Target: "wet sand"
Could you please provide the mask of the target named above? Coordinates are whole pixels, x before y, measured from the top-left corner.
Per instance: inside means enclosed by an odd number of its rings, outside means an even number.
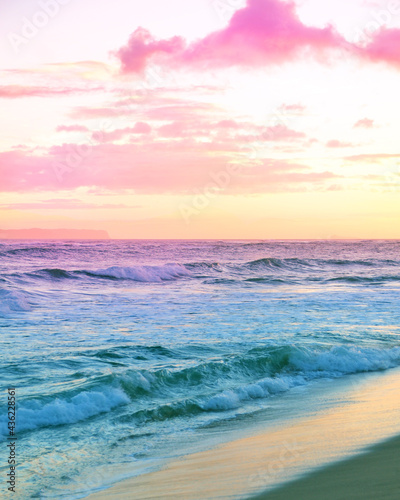
[[[251,500],[345,500],[400,500],[400,436],[396,438],[375,446],[371,450],[360,456],[334,464],[298,480],[288,484],[272,492],[254,496]]]

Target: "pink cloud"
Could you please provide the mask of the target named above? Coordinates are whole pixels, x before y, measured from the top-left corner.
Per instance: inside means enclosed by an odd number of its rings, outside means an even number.
[[[171,144],[162,142],[143,144],[103,144],[91,145],[67,144],[52,147],[42,156],[16,151],[0,153],[1,191],[33,192],[61,190],[73,190],[81,186],[118,191],[129,189],[145,194],[189,193],[204,187],[217,175],[226,171],[228,163],[233,159],[232,154],[220,151],[216,155],[210,147],[189,139]],[[305,165],[293,164],[283,160],[265,160],[264,165],[255,165],[251,159],[247,160],[242,152],[240,163],[243,167],[243,171],[235,177],[227,192],[265,192],[269,191],[301,189],[301,185],[312,182],[319,183],[335,177],[333,173],[325,172],[321,173],[315,172]]]
[[[107,131],[95,132],[93,133],[92,138],[96,141],[100,140],[100,142],[112,142],[120,139],[125,136],[129,134],[139,134],[139,135],[151,133],[152,129],[150,125],[144,122],[138,122],[132,127],[126,127],[122,129],[118,129],[108,132]]]
[[[27,210],[43,210],[66,209],[72,209],[76,210],[87,209],[98,209],[121,208],[128,207],[123,204],[97,204],[84,202],[76,199],[50,199],[45,201],[26,203],[22,203],[0,204],[0,209]]]
[[[182,137],[189,134],[189,132],[183,122],[173,122],[159,127],[157,131],[159,136],[164,137]]]
[[[221,110],[216,105],[183,100],[179,98],[168,99],[169,104],[160,106],[159,101],[156,97],[152,100],[150,99],[149,103],[145,102],[126,101],[123,103],[113,103],[108,106],[95,108],[85,107],[77,107],[71,111],[70,117],[74,119],[90,119],[122,117],[131,115],[138,116],[138,112],[140,111],[140,117],[143,121],[147,119],[164,121],[187,120],[197,120],[200,114],[214,114]],[[139,111],[139,104],[142,108]],[[161,98],[161,102],[164,102]]]
[[[242,176],[240,183],[239,191],[268,192],[296,191],[304,189],[304,184],[313,183],[315,189],[329,179],[330,180],[340,177],[328,171],[322,172],[313,172],[308,166],[289,162],[283,160],[267,159],[260,165],[250,168],[246,168],[242,170]]]
[[[334,139],[333,140],[329,140],[326,144],[326,147],[331,148],[341,148],[352,147],[355,145],[349,142],[345,142]]]
[[[96,108],[82,107],[77,107],[72,110],[69,114],[70,117],[74,119],[87,119],[110,118],[130,115],[134,112],[132,108],[124,108],[108,107],[103,107]]]
[[[219,110],[215,105],[206,103],[189,102],[175,101],[174,104],[167,106],[155,107],[146,111],[143,115],[149,119],[165,121],[198,121],[199,115],[214,114]]]
[[[361,50],[361,54],[366,57],[375,62],[385,62],[394,66],[400,69],[400,29],[395,28],[389,29],[382,28],[379,32],[377,32],[369,44]]]
[[[383,160],[400,158],[400,154],[382,153],[377,153],[375,154],[366,154],[354,155],[346,157],[346,159],[351,161],[358,162],[362,162],[379,163]]]
[[[177,138],[192,137],[196,137],[196,139],[203,137],[211,137],[213,130],[213,124],[202,120],[197,120],[187,121],[184,120],[180,121],[176,121],[160,126],[157,131],[159,137]]]
[[[137,122],[134,127],[133,127],[131,132],[137,134],[147,134],[151,133],[152,129],[150,125],[144,122]]]
[[[212,149],[214,141],[223,142],[227,145],[234,145],[247,144],[252,142],[267,141],[279,142],[280,141],[295,141],[306,138],[306,134],[289,128],[280,124],[268,127],[256,125],[246,122],[239,122],[232,120],[222,120],[216,123],[208,121],[199,117],[191,117],[192,119],[176,121],[160,126],[156,131],[160,137],[180,138],[187,137],[207,137],[211,141],[205,144]]]
[[[307,108],[303,105],[299,104],[282,104],[279,108],[280,111],[284,113],[303,113],[306,109]]]
[[[246,144],[246,143],[263,142],[294,142],[307,137],[305,133],[291,129],[284,125],[280,124],[268,127],[256,126],[249,124],[246,127],[242,128],[242,133],[232,136],[226,136],[226,139],[232,140],[239,144],[241,143]]]
[[[323,29],[305,26],[299,19],[295,11],[295,2],[283,2],[276,0],[248,0],[246,7],[235,12],[227,28],[211,34],[188,47],[182,57],[184,61],[196,63],[206,62],[214,66],[218,65],[229,66],[260,66],[273,63],[281,63],[294,58],[302,48],[310,48],[314,51],[318,52],[324,49],[338,46],[344,41],[330,26]]]
[[[129,126],[112,130],[107,130],[102,133],[102,138],[98,139],[98,131],[93,137],[96,141],[111,142],[129,134],[145,135],[150,133],[152,128],[155,136],[173,138],[195,137],[200,138],[206,137],[221,142],[234,140],[238,143],[248,143],[254,141],[295,141],[306,137],[304,133],[290,128],[282,124],[270,126],[261,125],[226,117],[226,111],[213,103],[203,103],[192,100],[184,100],[174,94],[167,98],[162,94],[151,92],[152,98],[144,97],[144,104],[141,97],[111,103],[107,107],[97,108],[78,107],[74,109],[71,116],[81,119],[90,119],[103,117],[111,119],[124,116],[141,120],[133,128]],[[214,147],[209,142],[209,147]]]
[[[107,144],[92,145],[67,144],[51,147],[44,156],[26,155],[19,152],[0,153],[0,176],[2,180],[1,189],[7,191],[40,191],[65,189],[70,190],[81,186],[100,187],[113,190],[132,189],[144,193],[159,193],[184,192],[198,185],[202,186],[207,179],[208,169],[221,170],[226,164],[228,157],[210,157],[208,151],[197,148],[194,143],[180,145],[176,143],[168,148],[161,144],[156,147],[151,143],[147,145],[125,144],[121,145]]]
[[[127,44],[114,53],[120,61],[122,73],[142,73],[150,62],[167,65],[169,68],[182,66],[199,68],[258,67],[274,64],[281,64],[305,54],[316,56],[320,61],[322,54],[326,58],[326,52],[331,49],[344,50],[356,57],[376,62],[386,62],[400,69],[400,29],[396,28],[389,29],[383,28],[375,34],[368,45],[361,47],[349,42],[330,25],[322,28],[305,25],[297,15],[295,2],[291,0],[247,0],[246,6],[234,12],[227,27],[212,33],[190,44],[180,37],[157,40],[145,28],[138,28],[131,36]],[[301,108],[296,109],[294,104],[292,110],[288,107],[286,111],[303,112]]]
[[[364,118],[359,120],[354,124],[353,128],[373,128],[374,124],[374,122],[372,119]]]
[[[131,36],[128,42],[127,46],[123,47],[116,52],[117,57],[120,59],[123,72],[133,72],[138,73],[142,72],[145,68],[149,59],[165,54],[172,54],[183,49],[184,41],[179,37],[174,37],[168,40],[157,40],[146,30],[142,28],[138,28]]]
[[[59,132],[86,132],[89,130],[86,126],[80,125],[60,125],[56,127],[56,131]]]
[[[54,78],[56,82],[74,79],[93,80],[98,80],[98,78],[102,78],[113,75],[114,71],[113,67],[105,63],[97,61],[87,61],[64,62],[54,63],[49,63],[38,66],[25,68],[7,69],[3,72],[19,77],[25,78],[33,76],[36,78],[41,77],[48,79]]]
[[[241,126],[235,121],[230,119],[225,119],[227,120],[222,120],[218,122],[215,126],[216,128],[227,129],[237,129]]]
[[[303,24],[297,16],[294,1],[284,2],[277,0],[247,0],[247,5],[235,12],[226,28],[215,32],[189,45],[185,45],[184,39],[176,37],[168,40],[156,40],[145,30],[140,28],[133,33],[127,45],[115,53],[120,60],[123,73],[141,73],[148,62],[161,54],[173,65],[224,67],[239,66],[254,67],[285,62],[294,58],[307,48],[317,56],[326,49],[344,47],[348,45],[342,37],[330,26],[323,28],[310,27]]]
[[[293,130],[284,125],[278,124],[279,125],[271,126],[266,128],[261,135],[261,139],[269,141],[285,141],[299,139],[307,137],[305,133]]]

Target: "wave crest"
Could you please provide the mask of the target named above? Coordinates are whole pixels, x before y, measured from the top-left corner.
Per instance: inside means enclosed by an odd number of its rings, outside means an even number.
[[[173,280],[178,278],[191,276],[191,274],[182,264],[167,264],[160,266],[149,266],[145,265],[143,266],[123,267],[115,266],[101,270],[86,272],[92,276],[106,277],[120,279],[128,279],[143,282],[159,282]]]

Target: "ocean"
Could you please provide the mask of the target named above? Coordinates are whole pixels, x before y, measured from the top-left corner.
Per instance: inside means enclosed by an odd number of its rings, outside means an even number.
[[[17,405],[17,493],[14,498],[80,498],[124,478],[157,469],[168,460],[230,440],[253,427],[296,419],[304,410],[304,392],[326,382],[338,391],[353,374],[384,371],[400,366],[400,241],[47,241],[0,241],[0,277],[1,377],[2,391],[0,431],[2,475],[6,475],[7,409],[7,388],[15,388]]]

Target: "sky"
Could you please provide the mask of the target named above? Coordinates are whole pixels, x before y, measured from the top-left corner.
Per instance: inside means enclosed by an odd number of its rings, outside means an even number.
[[[13,0],[0,0],[0,229],[46,228],[103,229],[113,238],[246,239],[400,238],[400,150],[397,133],[400,129],[400,0],[168,0]]]

